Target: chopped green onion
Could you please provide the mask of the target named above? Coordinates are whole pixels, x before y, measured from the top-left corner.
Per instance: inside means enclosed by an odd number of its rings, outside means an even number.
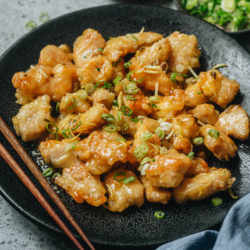
[[[135,181],[136,179],[136,177],[135,176],[131,176],[129,177],[122,182],[127,185],[128,184]]]
[[[115,172],[113,178],[115,180],[119,182],[124,181],[126,178],[126,171],[117,171],[119,172]],[[124,176],[124,178],[119,179],[115,178],[118,176]]]
[[[157,219],[161,219],[164,218],[165,215],[164,212],[160,211],[156,211],[154,214],[154,215]]]
[[[129,125],[126,123],[124,123],[121,128],[121,133],[124,134],[124,132],[128,130],[129,129]]]
[[[37,25],[35,21],[31,20],[32,21],[27,22],[25,25],[26,30],[30,30],[34,29]]]
[[[115,118],[112,114],[104,113],[101,115],[101,118],[109,122],[114,121],[115,123],[116,119]]]
[[[73,129],[72,127],[72,131],[75,131],[82,123],[82,121],[79,121],[79,123],[77,123],[77,124]]]
[[[236,7],[236,1],[234,0],[221,0],[221,9],[226,12],[229,13],[235,12],[234,11]]]
[[[152,108],[157,108],[157,105],[153,103],[146,103]]]
[[[119,76],[116,77],[113,81],[114,85],[120,84],[119,83],[119,82],[122,78],[123,77],[119,75]]]
[[[145,157],[141,162],[140,165],[143,165],[151,161],[153,159],[149,157]]]
[[[69,110],[73,109],[76,105],[76,98],[73,97],[73,98],[68,99],[65,105],[65,107]],[[68,107],[68,103],[72,100],[73,100],[74,104],[70,107]]]
[[[54,123],[50,122],[49,121],[46,125],[46,127],[49,133],[54,134],[58,132],[59,130],[59,129]],[[56,128],[56,131],[54,132],[49,129],[49,125],[51,125]]]
[[[133,111],[128,107],[124,105],[123,105],[121,110],[123,114],[127,116],[131,116]]]
[[[80,100],[86,100],[88,96],[88,94],[86,90],[81,89],[81,91],[80,89],[77,93],[79,94],[77,95]]]
[[[50,167],[46,169],[42,172],[42,175],[46,178],[52,175],[53,173],[53,169]]]
[[[190,152],[188,155],[188,156],[192,161],[194,157],[194,152]]]
[[[218,139],[220,135],[220,132],[214,129],[210,129],[208,133],[209,136],[214,138]]]
[[[153,159],[152,162],[155,162],[155,159]]]
[[[50,18],[47,12],[41,12],[39,15],[38,20],[39,18],[39,21],[44,23],[48,21]]]
[[[139,147],[134,150],[134,152],[133,152],[138,161],[140,161],[147,155],[149,148],[147,144],[146,143],[142,143]]]
[[[57,172],[53,174],[51,178],[53,178],[53,179],[59,176],[63,176],[58,172]]]
[[[200,95],[198,94],[202,94],[202,92],[200,90],[197,94]]]
[[[56,112],[59,112],[59,107],[60,103],[58,102],[57,101],[56,108]]]
[[[202,137],[198,137],[194,139],[193,142],[196,146],[199,146],[203,144],[204,142],[204,138]]]
[[[116,126],[113,124],[108,124],[110,125],[106,125],[104,128],[105,131],[111,133],[118,131],[117,130]]]
[[[228,67],[228,65],[224,64],[217,64],[212,68],[215,69],[222,67]]]
[[[161,99],[157,96],[150,96],[149,99],[150,101],[155,102],[160,102]]]
[[[65,147],[65,151],[69,151],[69,150],[77,148],[76,147],[77,142],[78,144],[78,140],[77,140],[73,142],[72,142]]]
[[[131,118],[131,121],[136,123],[140,120],[136,117],[132,117],[134,118]]]
[[[68,139],[72,138],[72,137],[71,133],[69,129],[65,129],[61,131],[62,134],[64,138]],[[68,132],[68,136],[67,134]]]
[[[126,100],[130,100],[135,101],[138,100],[129,95],[126,95]]]
[[[112,106],[114,106],[118,107],[118,104],[117,100],[115,100],[112,102]]]
[[[165,131],[160,127],[159,127],[155,129],[154,132],[160,139],[163,139],[165,136]]]
[[[160,147],[160,155],[164,155],[168,153],[168,151],[166,147]]]
[[[177,73],[173,72],[175,73],[172,73],[170,79],[171,81],[175,81],[176,77],[177,77]]]
[[[138,41],[138,38],[136,37],[132,34],[126,34],[126,38],[128,38],[130,40],[134,41]]]
[[[140,123],[143,123],[143,120],[141,120]]]
[[[122,60],[120,57],[116,62],[112,62],[112,66],[115,67],[119,64],[117,63],[120,63]]]
[[[85,88],[85,90],[86,90],[88,94],[92,94],[95,90],[95,85],[93,84],[87,84]]]
[[[127,142],[127,140],[122,138],[116,138],[116,140],[120,142],[121,141]]]
[[[119,111],[117,113],[117,120],[120,121],[121,121],[122,117],[122,113],[123,112]]]
[[[138,116],[138,119],[147,119],[147,116]]]
[[[211,199],[213,200],[211,200],[213,205],[216,206],[221,205],[223,202],[222,198],[221,198],[217,196],[216,196]]]
[[[97,67],[97,71],[101,72],[99,71],[101,71],[100,68]]]
[[[139,90],[139,89],[136,84],[137,83],[131,82],[126,86],[126,93],[130,94],[134,94],[138,92]]]
[[[105,81],[100,81],[95,84],[95,89],[99,89],[99,85],[102,83],[104,83],[104,85],[100,88],[105,88],[110,89],[112,86],[113,85]]]
[[[126,77],[132,82],[136,83],[140,83],[144,80],[143,79],[142,77],[139,81],[135,81],[131,79],[131,74],[135,73],[135,71],[132,71],[128,73]]]
[[[129,68],[132,64],[133,63],[129,61],[129,62],[124,63],[124,67],[127,68]]]
[[[164,121],[161,117],[159,120],[158,118],[158,122],[161,126],[161,123],[165,122]]]
[[[151,139],[153,136],[153,134],[148,132],[143,133],[145,134],[141,134],[140,139],[142,139],[144,141]]]
[[[102,48],[98,48],[98,51],[101,52],[104,50]]]

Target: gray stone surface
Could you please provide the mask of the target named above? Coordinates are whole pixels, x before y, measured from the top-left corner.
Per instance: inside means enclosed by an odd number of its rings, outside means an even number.
[[[84,8],[123,2],[135,3],[135,1],[123,1],[101,0],[73,0],[69,1],[65,0],[42,0],[38,1],[26,0],[0,0],[0,55],[2,55],[7,48],[25,34],[28,32],[24,27],[26,22],[30,20],[35,20],[39,26],[41,23],[37,20],[37,16],[43,11],[47,11],[51,19],[70,12]],[[46,230],[32,223],[17,212],[0,196],[0,250],[14,250],[18,249],[27,250],[48,250],[72,250],[77,248],[65,237]],[[147,3],[159,5],[176,9],[171,1],[158,0],[156,1],[137,1],[137,3]],[[238,41],[250,49],[250,34],[236,37]],[[96,249],[100,249],[98,245]]]

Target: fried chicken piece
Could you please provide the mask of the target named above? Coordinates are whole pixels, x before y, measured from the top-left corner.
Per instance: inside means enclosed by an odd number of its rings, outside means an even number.
[[[216,168],[210,168],[207,163],[206,161],[205,161],[201,158],[193,158],[191,165],[185,175],[185,177],[193,177],[201,173],[208,173],[212,171],[216,170]]]
[[[214,156],[221,160],[232,158],[235,157],[236,153],[238,149],[234,142],[227,136],[221,131],[210,125],[206,125],[201,127],[200,134],[204,139],[204,143],[207,148],[214,154]],[[213,137],[213,130],[216,130],[220,134],[218,138],[215,138],[218,136]],[[209,135],[209,131],[210,133],[212,135]]]
[[[65,190],[68,194],[72,196],[74,200],[78,203],[83,203],[84,200],[88,203],[93,206],[99,206],[107,201],[107,197],[105,195],[106,191],[103,184],[100,180],[100,176],[96,176],[91,174],[86,171],[84,162],[78,162],[72,164],[70,168],[64,168],[63,171],[62,176],[57,176],[55,179],[55,183]]]
[[[226,108],[229,103],[233,101],[240,87],[240,86],[235,80],[231,80],[224,76],[217,70],[214,70],[214,69],[207,72],[201,72],[199,75],[202,86],[201,87],[203,94],[213,102],[217,104],[222,108]]]
[[[86,162],[86,170],[91,173],[96,175],[100,175],[110,170],[116,162],[121,162],[125,163],[129,158],[128,153],[128,146],[121,143],[117,141],[111,140],[103,139],[102,135],[95,130],[89,137],[79,142],[76,146],[75,151],[75,155],[82,161]]]
[[[185,178],[182,182],[179,187],[172,190],[172,195],[176,202],[180,204],[185,204],[189,200],[195,201],[204,199],[215,194],[220,191],[224,191],[232,186],[236,178],[231,178],[231,174],[229,170],[220,168],[220,169],[213,171],[209,173],[203,173],[196,176],[192,178]]]
[[[110,61],[115,62],[121,57],[125,56],[129,53],[135,53],[140,45],[150,45],[159,40],[162,38],[162,35],[154,32],[144,32],[142,33],[137,33],[133,34],[129,34],[125,36],[121,36],[117,37],[111,39],[106,42],[106,46],[103,51],[103,55],[105,55]]]
[[[22,140],[26,142],[36,140],[41,136],[44,130],[46,130],[47,121],[44,119],[53,121],[53,117],[52,119],[51,114],[50,97],[47,95],[42,95],[44,96],[40,96],[35,100],[21,107],[18,114],[12,119],[13,124],[17,135],[22,137]]]
[[[79,99],[78,96],[79,93],[75,92],[77,93],[71,94],[67,94],[62,98],[60,103],[59,106],[60,113],[65,115],[73,113],[77,114],[81,113],[85,113],[91,107],[92,103],[91,99],[89,96],[87,99],[83,100]],[[76,99],[71,99],[74,98]],[[74,105],[75,103],[75,107]],[[67,108],[66,106],[67,104]],[[71,108],[72,107],[74,108]]]
[[[90,83],[94,84],[98,82],[103,81],[109,82],[111,79],[113,75],[113,67],[110,61],[105,57],[101,55],[90,58],[82,66],[77,68],[77,75],[80,82],[81,86],[85,86]]]
[[[176,31],[166,38],[170,41],[171,47],[171,55],[168,61],[169,66],[169,70],[172,72],[176,72],[186,74],[189,70],[190,69],[187,67],[196,68],[200,67],[199,58],[199,57],[201,53],[199,49],[198,48],[198,43],[197,38],[193,35],[187,36],[189,35],[183,34],[182,34]]]
[[[75,63],[76,67],[81,67],[86,63],[89,58],[94,57],[101,55],[101,52],[97,49],[101,48],[102,50],[105,46],[105,39],[96,30],[92,29],[89,28],[84,31],[82,35],[78,37],[74,43],[73,52],[73,59]]]
[[[53,140],[48,140],[40,143],[39,148],[44,160],[47,164],[52,164],[54,168],[66,168],[70,167],[73,163],[77,161],[77,157],[74,155],[74,151],[71,146],[68,148],[67,146],[74,142],[78,141],[78,139],[71,140],[67,139],[65,139],[61,141]]]
[[[188,86],[185,90],[186,97],[185,98],[185,106],[188,108],[194,108],[198,105],[208,102],[208,98],[203,95],[201,88],[202,84],[199,80],[197,83],[188,85]]]
[[[219,111],[215,110],[214,106],[209,104],[199,104],[201,105],[197,105],[194,109],[188,111],[188,114],[190,114],[195,117],[200,121],[205,124],[209,124],[214,125],[218,119],[219,115]]]
[[[192,144],[188,138],[184,138],[180,136],[181,137],[175,137],[173,140],[173,145],[174,149],[178,151],[180,153],[188,154],[192,151],[193,147],[193,145]]]
[[[54,45],[48,45],[41,50],[38,64],[40,65],[54,67],[58,64],[67,64],[72,65],[72,60],[71,56],[67,53],[66,53],[61,49],[58,47]]]
[[[220,114],[218,121],[216,122],[214,126],[221,130],[224,134],[228,136],[232,136],[238,139],[243,141],[249,139],[249,117],[247,112],[239,105],[231,105],[231,106],[227,108],[224,112]]]
[[[109,194],[108,203],[109,210],[115,212],[121,212],[130,206],[136,205],[136,206],[140,207],[143,205],[144,201],[144,188],[140,181],[137,178],[133,171],[129,170],[125,170],[121,168],[120,168],[113,171],[111,171],[106,174],[104,178],[104,182],[105,186],[108,191]],[[126,172],[126,179],[132,176],[137,179],[136,180],[127,184],[126,183],[125,185],[123,181],[117,181],[113,178],[115,173],[120,172],[118,171],[122,171]],[[118,179],[122,176],[118,176],[116,178]]]
[[[182,110],[184,108],[185,102],[185,95],[184,90],[178,89],[174,89],[169,96],[164,96],[161,100],[157,105],[156,112],[156,117],[157,119],[162,118],[166,118],[166,120],[168,120],[174,117],[177,112]]]
[[[113,100],[114,102],[115,95],[114,93],[107,91],[109,90],[103,89],[102,88],[95,91],[92,96],[93,98],[93,105],[98,104],[102,104],[108,109],[110,109],[112,105]]]
[[[23,105],[31,102],[34,101],[37,96],[38,95],[24,93],[21,89],[16,89],[16,93],[15,96],[17,99],[16,103],[21,104],[19,105]]]
[[[173,187],[178,187],[183,179],[186,173],[191,165],[191,159],[185,155],[178,153],[176,150],[172,149],[170,150],[169,150],[167,155],[157,155],[154,157],[155,161],[150,164],[149,168],[145,171],[146,175],[146,177],[149,181],[151,185],[155,186],[159,186],[168,188]]]
[[[165,204],[167,204],[171,197],[171,192],[168,190],[164,188],[160,187],[152,186],[145,176],[140,176],[140,179],[142,183],[144,186],[146,193],[146,199],[150,202],[155,202]]]

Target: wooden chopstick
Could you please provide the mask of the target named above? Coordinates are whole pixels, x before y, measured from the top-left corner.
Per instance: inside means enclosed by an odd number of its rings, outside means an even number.
[[[25,150],[19,142],[6,124],[0,116],[0,130],[5,137],[13,147],[32,173],[36,178],[48,194],[53,200],[60,210],[61,210],[68,220],[76,230],[84,241],[87,243],[91,250],[95,250],[94,246],[92,244],[87,237],[73,217],[59,197],[47,181],[43,176],[41,172]]]
[[[83,250],[85,250],[84,249],[79,242],[74,236],[72,233],[60,218],[44,197],[25,173],[9,153],[4,146],[0,143],[0,155],[18,177],[29,190],[35,197],[43,207],[50,215],[59,226],[72,241],[77,247],[78,249]]]

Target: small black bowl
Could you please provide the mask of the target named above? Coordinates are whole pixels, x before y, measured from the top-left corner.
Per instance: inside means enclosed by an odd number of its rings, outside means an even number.
[[[250,31],[250,29],[244,29],[246,30],[234,31],[236,32],[226,31],[224,29],[225,32],[231,35],[236,35],[249,33]],[[182,7],[181,0],[174,0],[174,2],[178,10],[182,11],[189,14],[188,11],[187,12],[183,6]]]

